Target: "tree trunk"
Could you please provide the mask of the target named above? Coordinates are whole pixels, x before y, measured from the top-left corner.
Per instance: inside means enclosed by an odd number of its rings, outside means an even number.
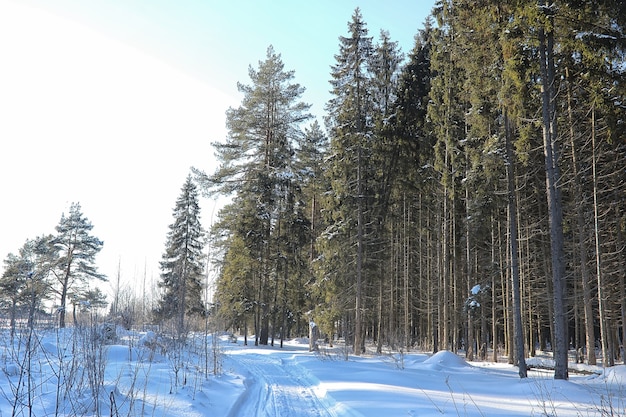
[[[500,258],[501,271],[502,290],[503,294],[502,300],[504,316],[503,318],[504,322],[505,336],[504,335],[505,347],[505,351],[508,357],[508,363],[512,365],[515,363],[514,338],[513,310],[512,303],[513,296],[511,287],[512,283],[510,267],[503,267],[506,265],[511,265],[511,258],[510,254],[511,248],[510,235],[508,232],[506,236],[505,259]]]
[[[284,348],[283,347],[287,325],[286,315],[287,317],[287,295],[288,283],[289,271],[288,264],[288,260],[285,256],[284,263],[284,276],[282,294],[282,307],[280,337],[280,348]]]
[[[378,307],[378,315],[377,346],[377,354],[382,354],[382,348],[383,340],[382,336],[383,328],[383,298],[384,294],[383,287],[383,277],[381,276],[379,280],[379,284]]]
[[[179,298],[178,302],[180,303],[178,307],[178,334],[181,335],[185,332],[185,317],[187,285],[187,262],[185,259],[183,262],[183,267],[179,277]],[[185,246],[185,256],[187,256],[188,250]]]
[[[589,280],[589,272],[587,264],[587,253],[585,245],[585,232],[586,228],[584,216],[583,201],[579,201],[576,205],[577,213],[578,242],[581,280],[582,284],[583,309],[584,315],[585,342],[587,354],[587,364],[596,366],[594,320],[592,302],[592,293]],[[572,160],[573,172],[575,179],[575,185],[576,195],[582,199],[582,180],[579,176],[578,171],[577,155],[575,146],[574,123],[572,104],[571,99],[572,95],[571,86],[571,80],[569,76],[569,71],[566,67],[568,109],[568,119],[570,131],[570,143],[572,155]]]
[[[472,282],[471,252],[470,235],[470,221],[469,223],[470,215],[469,207],[470,205],[469,200],[470,196],[469,189],[469,181],[465,181],[465,216],[466,222],[465,233],[465,241],[466,281],[468,294],[471,294]],[[469,362],[474,360],[474,338],[472,314],[472,308],[467,308],[467,335],[466,358]],[[466,156],[468,160],[467,163],[469,166],[469,158],[467,154]],[[469,174],[466,170],[466,178]]]
[[[620,281],[619,279],[620,293],[620,301],[621,299],[620,307],[621,311],[620,314],[622,327],[621,332],[622,338],[620,342],[621,350],[620,352],[623,363],[626,363],[626,288],[626,268],[625,259],[623,256],[618,262]],[[617,227],[616,239],[617,247],[623,251],[625,250],[623,234],[621,228]],[[622,216],[622,207],[620,207],[622,203],[615,205],[616,219],[621,220]]]
[[[555,101],[556,97],[554,55],[554,36],[552,30],[546,33],[544,28],[541,24],[538,30],[542,97],[543,136],[546,176],[546,190],[549,213],[550,235],[552,266],[554,330],[552,340],[554,352],[555,368],[554,379],[568,379],[568,354],[567,331],[565,309],[565,272],[563,250],[563,236],[562,211],[560,189],[560,174],[558,166],[559,154],[557,142]],[[539,0],[539,7],[543,9],[545,1]]]
[[[362,307],[362,290],[363,258],[364,244],[363,221],[364,223],[363,214],[364,209],[363,205],[362,174],[362,149],[359,143],[358,151],[357,176],[357,200],[358,204],[357,211],[357,257],[355,310],[354,337],[354,345],[353,350],[355,355],[361,355],[361,346],[363,342],[362,337]]]
[[[508,203],[509,221],[510,247],[510,269],[512,283],[513,301],[513,314],[515,361],[518,367],[518,373],[521,378],[527,378],[527,370],[525,361],[524,346],[524,333],[522,325],[520,285],[520,277],[518,253],[517,199],[515,193],[515,185],[513,163],[513,152],[511,140],[511,129],[509,125],[508,115],[505,113],[504,117],[505,123],[505,134],[507,162]]]
[[[610,366],[610,359],[612,355],[610,351],[606,311],[602,274],[602,258],[598,217],[598,205],[597,194],[598,180],[596,170],[596,158],[595,111],[595,107],[592,107],[591,115],[592,157],[593,196],[594,216],[594,234],[596,262],[597,294],[598,298],[600,330],[602,351],[602,360],[604,368]]]
[[[410,223],[410,211],[407,207],[406,194],[403,194],[403,242],[402,246],[403,262],[403,287],[404,297],[403,301],[404,319],[404,338],[403,342],[404,346],[408,351],[411,345],[410,322],[409,319],[410,315],[409,276],[410,244],[410,240],[408,230],[408,226]]]
[[[256,301],[254,305],[254,326],[255,342],[255,346],[258,346],[260,341],[261,323],[261,311],[262,289],[262,273],[258,272],[254,274],[258,277],[258,286],[256,289]]]
[[[496,275],[494,270],[492,273],[491,287],[492,301],[492,309],[491,313],[492,319],[492,361],[498,363],[498,334],[496,302],[497,302],[496,293]],[[492,214],[491,225],[491,265],[496,265],[497,259],[495,250],[497,241],[496,238],[496,233],[495,220]]]
[[[433,313],[433,353],[437,353],[441,349],[442,341],[443,304],[446,291],[443,290],[444,279],[443,278],[444,273],[443,246],[435,240],[434,244],[436,252],[436,269],[435,274],[436,278],[436,286],[433,286],[433,290],[432,299],[434,304]],[[446,221],[442,211],[437,214],[441,222]],[[445,233],[441,238],[445,241]]]
[[[442,238],[442,246],[441,250],[443,255],[442,260],[442,283],[440,290],[443,296],[441,306],[442,313],[439,325],[441,328],[441,335],[440,342],[444,350],[449,350],[449,328],[450,282],[450,250],[449,245],[448,193],[446,189],[444,189],[444,201],[442,217],[443,221]]]
[[[73,249],[71,245],[68,249],[67,261],[67,265],[64,272],[63,277],[61,280],[62,289],[61,287],[61,303],[59,311],[59,328],[65,328],[66,326],[65,317],[66,319],[66,306],[70,276],[71,272],[71,267],[73,260]]]
[[[429,266],[427,269],[427,281],[429,289],[429,311],[430,317],[429,324],[431,332],[430,332],[432,339],[432,353],[434,354],[438,352],[439,348],[439,331],[438,327],[439,321],[440,305],[439,301],[441,297],[437,297],[437,288],[440,280],[434,281],[433,272],[438,272],[441,263],[440,260],[440,245],[435,245],[435,256],[436,261],[433,267],[432,256],[431,227],[431,217],[427,216],[426,228],[427,240],[427,262]]]

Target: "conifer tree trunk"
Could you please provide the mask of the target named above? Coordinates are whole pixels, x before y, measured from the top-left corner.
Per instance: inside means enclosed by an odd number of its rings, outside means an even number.
[[[440,342],[444,350],[449,349],[449,328],[450,280],[450,254],[448,209],[449,201],[447,189],[444,186],[443,201],[443,211],[441,215],[442,221],[442,240],[441,244],[442,258],[442,284],[440,288],[442,294],[440,306],[441,310],[440,320],[441,333]],[[447,162],[446,167],[447,170]]]
[[[186,278],[187,274],[186,269],[186,260],[185,260],[181,269],[179,278],[178,287],[178,301],[180,302],[177,313],[178,314],[177,321],[179,335],[184,333],[185,314],[186,298]]]
[[[622,348],[621,356],[624,363],[626,363],[626,286],[626,267],[624,258],[623,256],[619,263],[619,269],[621,278],[619,282],[620,290],[620,297],[621,303],[620,303],[622,330],[621,328],[622,339],[619,341]],[[625,250],[623,234],[621,228],[617,227],[617,236],[616,236],[618,248]],[[620,220],[620,211],[622,208],[619,203],[615,206],[616,218]]]
[[[512,282],[514,336],[515,362],[518,367],[518,373],[521,378],[527,378],[527,370],[525,361],[524,346],[524,332],[522,328],[521,302],[520,289],[520,272],[519,268],[517,206],[517,202],[515,194],[515,185],[513,163],[513,152],[511,140],[511,130],[509,123],[508,116],[505,111],[504,117],[505,123],[505,134],[507,162],[508,201],[509,223],[510,245],[510,270]]]
[[[585,232],[586,228],[582,200],[576,206],[576,214],[578,230],[577,236],[578,240],[580,271],[582,287],[583,306],[584,318],[585,340],[587,355],[587,363],[590,365],[596,365],[594,325],[592,302],[592,297],[589,279],[589,272],[587,264],[587,252],[585,246]],[[568,68],[566,68],[567,87],[568,117],[571,152],[572,152],[572,160],[573,174],[575,178],[575,194],[582,197],[582,187],[578,172],[577,154],[575,144],[574,125],[574,121],[572,105],[572,94],[571,81]]]
[[[465,243],[466,281],[466,286],[470,295],[472,286],[471,282],[471,275],[472,271],[471,264],[470,226],[469,219],[470,219],[469,202],[470,197],[469,188],[469,181],[465,181],[465,216],[466,220],[465,235]],[[466,359],[470,361],[474,361],[474,335],[473,330],[472,309],[467,307],[467,336]],[[466,179],[468,175],[466,167]],[[469,156],[468,159],[468,166],[469,164]]]
[[[407,207],[406,197],[406,193],[403,193],[403,243],[402,247],[403,259],[403,275],[404,297],[403,301],[404,315],[404,348],[409,349],[411,345],[410,322],[409,320],[410,316],[410,305],[409,282],[409,273],[410,265],[409,267],[410,253],[410,240],[408,231],[408,227],[410,223],[410,211]]]
[[[498,362],[498,337],[497,314],[496,305],[497,301],[496,294],[496,276],[495,271],[492,274],[491,286],[492,302],[492,309],[491,313],[492,319],[492,362]],[[497,265],[496,250],[496,233],[495,220],[492,214],[491,225],[491,265]]]
[[[510,287],[511,279],[509,279],[510,269],[503,266],[511,264],[509,254],[511,246],[509,240],[511,235],[505,234],[506,245],[502,245],[501,237],[498,244],[499,252],[498,265],[501,265],[500,270],[500,284],[502,289],[501,293],[502,295],[501,300],[503,315],[503,337],[504,353],[508,355],[508,363],[513,365],[514,361],[512,346],[513,346],[513,327],[511,311],[512,310],[511,303],[512,297]],[[502,236],[502,222],[498,223],[498,232],[500,237]]]
[[[429,287],[429,309],[430,318],[429,323],[432,339],[432,354],[437,353],[439,349],[439,326],[440,298],[437,293],[438,284],[439,280],[435,281],[433,275],[433,271],[437,277],[440,270],[440,246],[435,244],[432,240],[430,231],[431,227],[431,217],[427,216],[426,228],[427,232],[427,259],[430,264],[435,266],[427,268],[428,273],[427,280]],[[434,257],[432,248],[435,245],[435,255]],[[429,260],[435,257],[435,262],[434,263]]]
[[[361,351],[361,346],[363,342],[362,337],[362,294],[363,290],[362,285],[364,239],[363,230],[363,211],[362,166],[362,149],[359,142],[358,148],[357,179],[357,255],[356,264],[357,262],[356,278],[355,322],[354,327],[354,354],[360,355]]]
[[[598,190],[598,180],[596,170],[596,146],[595,105],[591,112],[592,159],[593,195],[594,217],[594,235],[595,247],[596,267],[597,289],[599,312],[599,317],[601,340],[603,366],[606,367],[610,366],[610,358],[612,358],[612,353],[610,352],[608,328],[607,329],[606,301],[604,291],[602,275],[602,257],[600,241],[600,237],[598,219],[598,202],[597,198]]]
[[[448,305],[450,322],[448,333],[451,338],[451,351],[457,353],[460,345],[459,341],[460,329],[463,327],[459,325],[460,319],[459,294],[460,285],[459,282],[459,270],[458,265],[459,257],[457,251],[458,249],[456,227],[457,229],[456,214],[456,196],[451,202],[450,222],[451,226],[450,230],[451,248],[450,268],[452,281],[451,285],[452,297],[451,307]],[[456,195],[454,188],[454,179],[452,182],[452,195]]]
[[[383,293],[384,295],[383,286],[383,277],[381,276],[379,280],[378,309],[377,307],[378,312],[377,335],[377,354],[382,354],[383,335],[382,337],[383,331]]]
[[[565,274],[563,250],[563,233],[561,200],[559,180],[560,174],[558,165],[559,153],[557,142],[556,117],[556,97],[554,51],[554,35],[552,29],[546,32],[544,25],[540,25],[538,32],[539,42],[540,73],[541,77],[543,133],[546,179],[546,191],[549,214],[553,292],[553,325],[552,342],[554,353],[555,366],[554,379],[568,379],[568,350],[565,308]],[[544,0],[539,0],[539,8],[544,10]]]

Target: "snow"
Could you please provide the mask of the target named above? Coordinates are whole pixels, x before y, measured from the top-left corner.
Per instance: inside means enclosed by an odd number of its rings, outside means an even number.
[[[318,352],[308,352],[308,339],[300,338],[286,341],[283,348],[266,346],[243,346],[243,338],[232,344],[227,334],[215,339],[201,335],[190,335],[182,345],[155,331],[135,332],[117,330],[117,339],[109,345],[90,344],[89,332],[66,329],[35,332],[36,343],[31,356],[24,356],[28,332],[11,341],[8,332],[0,335],[0,415],[27,415],[29,400],[33,415],[133,416],[138,415],[173,416],[323,416],[346,417],[403,416],[581,416],[626,415],[626,367],[622,365],[604,370],[600,367],[569,364],[580,372],[572,372],[568,381],[553,380],[551,371],[537,368],[552,366],[548,355],[529,359],[529,379],[519,379],[516,368],[503,362],[468,362],[460,355],[447,351],[440,351],[433,355],[419,352],[389,352],[379,355],[369,353],[358,357],[346,354],[342,343],[333,348],[323,344]],[[89,372],[91,363],[97,364],[102,374]],[[94,397],[92,387],[98,387],[99,395]],[[212,371],[217,364],[220,371],[216,376]]]
[[[471,290],[471,294],[473,295],[477,295],[481,290],[481,286],[482,285],[478,284],[474,286],[473,286]]]
[[[598,33],[590,32],[584,32],[584,31],[576,34],[576,38],[577,40],[581,40],[587,38],[593,38],[607,40],[619,40],[616,36]]]

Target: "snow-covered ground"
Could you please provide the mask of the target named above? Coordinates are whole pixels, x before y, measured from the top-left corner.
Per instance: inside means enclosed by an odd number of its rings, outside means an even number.
[[[284,348],[244,346],[242,339],[233,344],[224,336],[214,344],[210,337],[206,345],[202,336],[189,337],[183,346],[149,333],[124,333],[112,343],[104,344],[101,335],[88,329],[78,333],[69,330],[51,331],[11,339],[7,331],[1,335],[0,416],[19,415],[46,416],[276,416],[368,416],[621,416],[626,415],[626,367],[622,365],[607,369],[584,367],[589,373],[571,373],[569,381],[555,381],[550,371],[532,370],[526,380],[519,379],[516,368],[504,363],[478,362],[467,363],[462,357],[446,351],[431,355],[419,353],[353,356],[345,357],[340,346],[334,350],[322,347],[319,353],[309,353],[307,340],[294,340],[285,344]]]

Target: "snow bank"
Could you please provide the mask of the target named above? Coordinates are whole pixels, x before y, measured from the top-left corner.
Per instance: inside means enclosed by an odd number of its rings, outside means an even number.
[[[626,384],[626,365],[619,365],[621,366],[616,366],[605,369],[601,377],[608,383],[612,383],[622,385]]]

